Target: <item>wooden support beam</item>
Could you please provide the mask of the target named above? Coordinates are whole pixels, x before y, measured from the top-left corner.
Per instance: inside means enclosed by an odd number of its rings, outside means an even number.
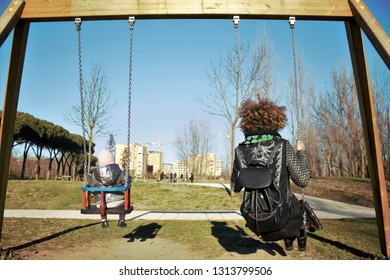
[[[0,210],[0,244],[1,242],[1,235],[2,231],[4,210],[5,204],[8,181],[8,175],[14,132],[17,109],[20,88],[25,54],[29,28],[29,22],[19,22],[15,27],[14,31],[13,42],[11,53],[7,84],[6,86],[3,107],[0,131]]]
[[[356,21],[364,32],[373,45],[376,50],[387,66],[390,70],[390,39],[388,35],[384,30],[380,24],[372,14],[368,8],[363,2],[362,0],[349,0],[349,4],[350,4],[353,15]]]
[[[129,16],[135,16],[139,19],[200,18],[227,18],[231,19],[234,15],[238,15],[242,18],[261,19],[288,19],[289,16],[294,16],[298,19],[346,20],[345,19],[353,16],[348,4],[348,0],[307,0],[303,1],[289,0],[174,0],[95,0],[91,1],[85,0],[26,0],[26,6],[22,14],[22,19],[30,21],[68,21],[80,16],[84,20],[119,19],[128,19]]]
[[[7,38],[8,36],[14,28],[17,23],[18,22],[23,10],[24,6],[25,6],[25,2],[21,0],[15,0],[10,3],[10,4],[0,17],[0,48],[4,42]]]
[[[369,169],[369,173],[371,182],[376,214],[381,250],[384,255],[388,258],[390,257],[390,221],[387,191],[379,139],[377,125],[376,115],[366,62],[362,37],[361,30],[357,22],[353,19],[345,22],[354,75],[359,103],[360,111],[364,133]]]

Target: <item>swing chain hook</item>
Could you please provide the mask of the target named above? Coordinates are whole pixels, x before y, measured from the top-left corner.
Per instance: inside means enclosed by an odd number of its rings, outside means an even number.
[[[77,28],[77,31],[80,31],[81,29],[81,25],[82,21],[81,18],[75,18],[75,24]]]
[[[130,30],[134,30],[135,21],[135,17],[134,16],[130,16],[128,20],[129,21],[130,29]]]
[[[291,17],[293,16],[289,17],[289,22],[291,30],[292,29],[294,29],[294,26],[296,21],[295,17]]]
[[[234,16],[233,18],[234,28],[237,29],[239,28],[240,17],[238,16]]]

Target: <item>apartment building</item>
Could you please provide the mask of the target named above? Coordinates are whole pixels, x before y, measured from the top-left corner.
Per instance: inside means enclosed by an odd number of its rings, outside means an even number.
[[[206,178],[219,178],[222,174],[222,161],[216,159],[215,153],[209,153],[201,155],[193,155],[188,157],[187,161],[181,161],[173,165],[173,173],[177,172],[178,178],[180,178],[183,173],[184,178],[188,178],[191,173],[194,173],[195,176],[200,176]]]
[[[147,157],[148,155],[146,146],[138,144],[130,144],[130,174],[136,178],[144,178],[146,174],[147,166]],[[123,162],[124,153],[127,146],[126,144],[117,144],[115,147],[116,152],[115,153],[115,162],[120,165],[121,168],[124,169]]]
[[[172,171],[173,175],[175,173],[177,174],[177,178],[181,179],[182,177],[184,181],[188,179],[188,174],[189,174],[187,166],[187,161],[180,161],[172,165]]]
[[[219,178],[222,174],[222,161],[217,159],[215,153],[209,153],[201,155],[195,155],[191,156],[185,161],[180,161],[172,165],[169,163],[169,171],[163,163],[163,153],[159,151],[148,151],[146,145],[136,144],[130,144],[130,161],[131,175],[137,178],[157,178],[163,170],[164,174],[171,173],[176,173],[178,178],[188,179],[191,173],[198,177],[209,178]],[[116,151],[115,156],[115,161],[124,170],[124,166],[122,165],[125,148],[128,146],[125,144],[117,144],[115,147]]]
[[[157,178],[159,175],[163,170],[163,153],[159,151],[148,151],[147,162],[147,169],[148,177],[152,176],[152,178]]]

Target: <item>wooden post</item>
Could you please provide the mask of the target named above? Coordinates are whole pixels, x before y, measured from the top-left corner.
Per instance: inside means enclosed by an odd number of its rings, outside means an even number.
[[[0,131],[0,210],[0,244],[1,242],[1,237],[5,204],[9,169],[14,132],[17,109],[20,88],[27,41],[29,28],[30,23],[21,21],[15,25],[13,40],[8,77],[5,93]]]
[[[362,37],[360,27],[354,19],[345,22],[352,63],[356,86],[360,109],[365,141],[371,182],[374,201],[381,249],[382,253],[388,258],[390,257],[390,221],[387,192],[381,152],[377,126],[376,115],[366,62]]]

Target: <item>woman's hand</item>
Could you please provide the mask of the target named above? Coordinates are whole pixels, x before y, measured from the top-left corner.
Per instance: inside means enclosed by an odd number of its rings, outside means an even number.
[[[304,151],[306,148],[303,142],[299,140],[297,142],[297,151]]]

